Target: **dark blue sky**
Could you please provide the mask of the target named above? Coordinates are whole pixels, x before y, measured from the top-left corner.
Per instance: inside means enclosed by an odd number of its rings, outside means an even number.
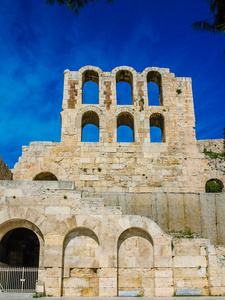
[[[63,93],[63,73],[64,69],[77,70],[86,65],[92,65],[100,67],[104,71],[110,71],[114,68],[121,65],[129,65],[141,73],[146,67],[153,66],[168,68],[177,76],[192,77],[195,112],[196,116],[196,131],[197,139],[222,138],[222,134],[225,120],[225,60],[222,55],[225,48],[225,37],[221,34],[215,36],[208,33],[197,32],[189,27],[195,21],[210,17],[207,3],[202,0],[157,0],[114,0],[114,4],[107,4],[107,0],[100,0],[96,4],[91,3],[81,10],[79,16],[75,16],[67,9],[56,4],[52,6],[46,5],[45,0],[0,0],[0,147],[0,154],[5,162],[11,167],[17,162],[22,150],[22,145],[27,145],[32,141],[60,141],[60,115]]]

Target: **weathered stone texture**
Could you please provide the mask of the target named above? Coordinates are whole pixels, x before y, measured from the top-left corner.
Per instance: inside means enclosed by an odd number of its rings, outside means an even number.
[[[12,180],[12,173],[9,169],[7,165],[3,162],[2,158],[0,156],[0,180]]]
[[[39,281],[44,283],[46,294],[69,297],[73,296],[110,297],[128,293],[143,296],[172,296],[176,290],[193,289],[200,289],[203,295],[225,294],[225,275],[224,246],[213,246],[205,238],[210,239],[212,244],[225,244],[224,193],[216,194],[205,194],[205,185],[208,180],[215,179],[225,182],[225,178],[222,172],[211,170],[196,144],[194,111],[191,82],[191,78],[177,78],[167,69],[151,67],[138,74],[133,68],[124,66],[116,68],[110,72],[103,72],[98,67],[86,66],[76,72],[65,70],[64,75],[64,92],[61,116],[62,126],[61,142],[33,142],[23,148],[22,156],[14,168],[14,180],[10,182],[11,174],[0,158],[0,179],[7,179],[0,181],[0,261],[6,259],[7,246],[4,238],[12,229],[25,228],[34,232],[39,244]],[[99,104],[83,104],[83,87],[88,80],[97,83],[99,87]],[[117,105],[116,83],[124,81],[131,85],[132,101],[131,105]],[[82,142],[82,130],[88,123],[99,127],[99,142]],[[117,127],[121,125],[128,125],[133,131],[134,143],[117,143]],[[152,106],[148,90],[149,81],[159,86],[159,106]],[[171,231],[194,232],[203,239],[180,239],[172,237]],[[151,142],[150,126],[161,128],[162,142],[158,143]]]
[[[223,153],[224,151],[223,139],[207,139],[205,140],[197,140],[197,145],[199,149],[200,152],[210,152]]]

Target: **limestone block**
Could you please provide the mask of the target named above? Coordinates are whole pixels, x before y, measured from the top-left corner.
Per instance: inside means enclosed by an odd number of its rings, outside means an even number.
[[[169,288],[173,286],[173,281],[172,277],[164,277],[162,278],[159,277],[155,278],[155,287],[158,288]]]
[[[155,277],[164,278],[172,277],[172,269],[170,268],[159,268],[157,269],[156,267],[155,272]]]
[[[154,263],[156,268],[161,268],[159,267],[165,268],[167,267],[168,268],[172,267],[172,257],[170,256],[156,256],[154,257],[155,259]]]
[[[50,206],[45,208],[45,213],[46,215],[51,214],[56,215],[60,214],[58,215],[69,215],[70,213],[70,207],[68,206]]]
[[[176,268],[182,268],[186,267],[188,268],[195,267],[199,267],[200,269],[200,266],[206,268],[207,264],[206,262],[206,258],[203,256],[175,256],[173,259],[173,267]]]
[[[221,278],[219,277],[212,277],[210,276],[209,280],[211,288],[212,287],[221,287],[222,286],[221,282]]]
[[[162,288],[157,287],[156,289],[155,287],[155,297],[172,297],[174,293],[174,291],[173,287]]]
[[[105,287],[110,287],[110,288],[118,286],[117,285],[117,278],[99,278],[99,286],[100,288]]]
[[[214,267],[214,268],[218,266],[217,261],[217,256],[215,255],[209,255],[208,258],[208,264],[210,267]]]
[[[201,277],[199,278],[206,277],[206,268],[202,267],[201,268],[197,267],[193,267],[195,268],[174,268],[173,271],[173,277],[176,278],[183,278],[190,279],[196,277]]]
[[[144,295],[142,296],[147,297],[154,297],[154,287],[152,288],[144,288]]]
[[[103,287],[99,288],[99,297],[116,297],[117,295],[117,287]]]
[[[75,287],[69,288],[67,287],[66,289],[64,286],[63,291],[63,296],[66,297],[81,297],[82,295],[82,289],[80,288],[73,288]]]
[[[85,277],[81,278],[64,278],[63,280],[63,284],[64,288],[73,288],[71,287],[80,288],[85,288],[89,287],[89,278],[84,278]]]
[[[210,291],[211,296],[215,295],[224,296],[225,296],[225,287],[212,287],[211,286]]]
[[[91,287],[87,288],[83,288],[81,294],[82,297],[98,297],[99,293],[99,288],[97,287]]]
[[[177,257],[177,255],[188,256],[196,256],[203,255],[199,252],[201,251],[200,249],[202,242],[201,240],[189,239],[176,239],[178,240],[173,240],[174,249],[174,253]]]
[[[98,270],[98,276],[101,278],[105,278],[109,277],[112,278],[116,278],[117,276],[117,269],[115,268],[101,268],[99,269]]]

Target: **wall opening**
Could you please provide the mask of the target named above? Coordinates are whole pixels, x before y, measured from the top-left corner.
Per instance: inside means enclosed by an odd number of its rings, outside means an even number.
[[[117,101],[117,105],[132,105],[133,103],[133,76],[131,72],[126,70],[120,70],[122,71],[118,71],[116,75],[116,85]]]
[[[92,70],[88,70],[84,72],[82,76],[82,103],[85,104],[99,104],[99,77],[98,73]]]
[[[223,191],[224,187],[223,182],[218,179],[211,179],[207,181],[205,187],[205,192],[208,193],[219,193]]]
[[[117,248],[118,250],[118,296],[123,296],[125,292],[138,292],[139,295],[146,296],[154,296],[154,274],[152,269],[153,267],[153,242],[150,236],[143,230],[139,228],[130,228],[125,231],[120,235]]]
[[[133,116],[129,113],[125,112],[121,113],[120,113],[117,118],[117,142],[133,142],[135,141],[134,132],[134,120]]]
[[[93,111],[89,111],[85,113],[84,114],[82,118],[82,134],[81,132],[82,137],[82,139],[81,137],[82,142],[99,142],[99,118],[97,114]]]
[[[57,177],[53,174],[50,172],[42,172],[38,174],[34,177],[34,179],[32,180],[39,181],[58,181]]]
[[[98,275],[99,261],[99,242],[97,237],[94,232],[87,228],[81,228],[75,229],[66,236],[63,247],[63,260],[64,264],[63,279],[63,296],[67,297],[84,296],[94,297],[99,296],[99,279]]]
[[[36,234],[32,230],[25,228],[17,228],[11,230],[5,234],[1,241],[0,246],[0,261],[3,263],[13,267],[39,267],[39,256],[40,246],[38,238]]]
[[[162,80],[161,75],[159,72],[155,71],[150,71],[147,75],[148,94],[148,103],[150,106],[159,105],[163,105],[162,86]]]
[[[165,132],[164,123],[164,119],[163,115],[162,115],[158,113],[155,113],[151,115],[150,120],[150,141],[152,142],[156,142],[160,143],[161,142],[165,142]]]

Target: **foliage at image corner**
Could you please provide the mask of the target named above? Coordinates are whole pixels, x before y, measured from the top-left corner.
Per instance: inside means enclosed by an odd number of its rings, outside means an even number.
[[[60,5],[67,6],[68,9],[72,11],[75,15],[79,15],[80,9],[84,7],[87,4],[91,2],[96,2],[96,0],[46,0],[46,3],[52,5],[56,2]],[[107,0],[108,4],[110,2],[113,2],[113,0]]]

